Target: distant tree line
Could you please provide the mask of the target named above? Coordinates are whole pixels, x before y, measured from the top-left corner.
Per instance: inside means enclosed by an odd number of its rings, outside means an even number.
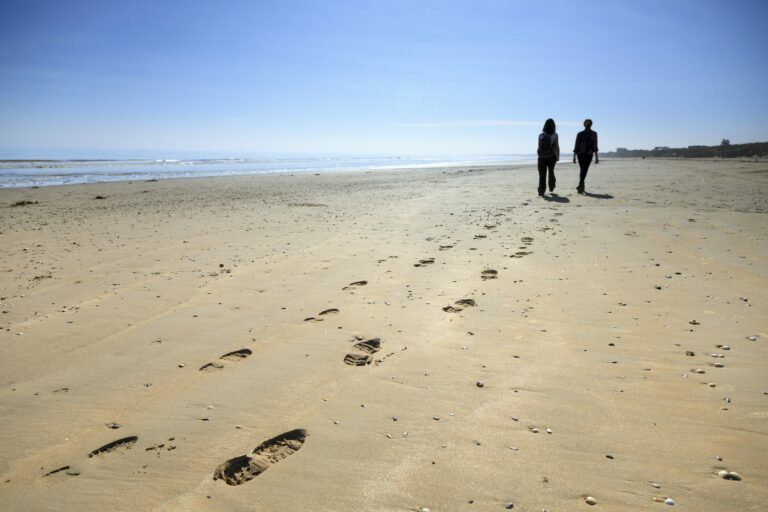
[[[719,146],[689,146],[685,148],[656,147],[650,150],[619,148],[614,152],[607,153],[603,156],[612,157],[668,157],[691,158],[719,158],[768,157],[768,142],[762,142],[742,144],[731,144],[728,139],[724,139]]]

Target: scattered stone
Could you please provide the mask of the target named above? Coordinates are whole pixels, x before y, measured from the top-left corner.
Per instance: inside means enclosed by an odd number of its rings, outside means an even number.
[[[591,496],[587,496],[585,499],[585,502],[589,505],[595,505],[598,503],[596,499],[595,498]]]
[[[685,355],[691,357],[695,356],[695,353],[692,351],[686,351]]]
[[[718,474],[722,479],[737,481],[741,481],[742,479],[741,475],[739,473],[732,471],[722,470],[718,472]]]
[[[486,385],[485,384],[483,381],[477,381],[476,384],[477,387],[482,388]]]
[[[691,325],[700,325],[700,322],[694,319],[693,319],[689,321],[690,326]]]

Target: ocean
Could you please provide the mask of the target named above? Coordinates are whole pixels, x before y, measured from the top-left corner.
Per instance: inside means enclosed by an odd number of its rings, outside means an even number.
[[[213,155],[187,154],[171,155],[163,153],[113,153],[107,154],[83,153],[0,151],[0,188],[34,187],[103,182],[139,181],[183,178],[284,173],[314,173],[407,168],[425,168],[501,164],[523,164],[536,162],[535,155],[508,154],[504,155],[400,156],[299,155],[279,154],[265,154],[223,157]]]

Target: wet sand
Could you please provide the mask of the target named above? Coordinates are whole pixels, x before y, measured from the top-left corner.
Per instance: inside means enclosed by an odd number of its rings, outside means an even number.
[[[649,510],[673,499],[675,509],[698,511],[764,510],[768,499],[768,162],[605,160],[591,169],[585,196],[575,194],[579,171],[569,162],[558,165],[558,196],[536,197],[537,173],[533,167],[456,169],[202,179],[0,190],[0,504],[3,510],[505,510]]]

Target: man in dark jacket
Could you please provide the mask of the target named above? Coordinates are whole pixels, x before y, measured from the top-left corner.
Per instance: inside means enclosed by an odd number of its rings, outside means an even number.
[[[573,163],[576,163],[577,159],[580,167],[580,180],[577,189],[578,193],[583,194],[585,190],[585,179],[594,153],[595,159],[595,164],[599,164],[597,133],[591,129],[592,123],[592,119],[586,119],[583,124],[585,129],[577,134],[574,149]]]

